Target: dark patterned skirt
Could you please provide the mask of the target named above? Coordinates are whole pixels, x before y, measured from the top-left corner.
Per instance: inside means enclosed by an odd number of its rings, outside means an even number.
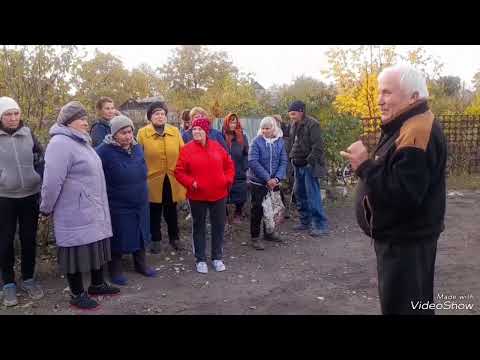
[[[57,256],[60,272],[63,274],[71,274],[79,272],[89,272],[92,270],[97,270],[107,263],[111,260],[111,256],[110,237],[90,244],[71,247],[57,247]]]

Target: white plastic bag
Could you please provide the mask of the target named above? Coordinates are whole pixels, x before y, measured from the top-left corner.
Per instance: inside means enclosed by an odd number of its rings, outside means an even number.
[[[269,190],[262,203],[263,212],[264,218],[263,218],[265,226],[266,233],[271,234],[274,230],[276,226],[284,219],[284,214],[285,208],[281,198],[280,191],[273,191]]]

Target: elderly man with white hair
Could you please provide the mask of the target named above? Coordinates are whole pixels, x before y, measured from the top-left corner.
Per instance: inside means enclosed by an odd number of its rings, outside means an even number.
[[[446,197],[446,170],[447,150],[446,139],[427,102],[428,94],[426,82],[423,74],[408,65],[397,65],[383,70],[379,76],[379,101],[382,123],[380,140],[370,159],[367,150],[361,141],[354,142],[342,155],[350,160],[353,168],[360,179],[356,195],[356,205],[357,221],[364,232],[374,240],[377,263],[379,295],[383,314],[434,314],[433,294],[435,261],[438,237],[444,229],[444,221]]]

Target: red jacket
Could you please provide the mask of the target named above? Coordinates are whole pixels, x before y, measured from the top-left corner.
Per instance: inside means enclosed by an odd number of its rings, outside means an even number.
[[[182,184],[187,190],[187,198],[191,200],[213,202],[221,199],[227,196],[230,188],[233,183],[235,174],[234,164],[230,157],[223,147],[217,142],[208,140],[205,147],[196,141],[192,141],[185,145],[181,150],[174,174],[178,182]],[[192,184],[197,181],[197,189],[193,189]]]

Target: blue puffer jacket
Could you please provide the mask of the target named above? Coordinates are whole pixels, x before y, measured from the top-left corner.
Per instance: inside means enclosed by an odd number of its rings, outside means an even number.
[[[280,181],[286,179],[286,170],[288,162],[288,159],[283,138],[279,138],[272,143],[274,144],[268,144],[263,136],[259,135],[253,140],[249,150],[248,160],[249,172],[249,181],[255,183],[264,185],[272,178],[278,178]]]

